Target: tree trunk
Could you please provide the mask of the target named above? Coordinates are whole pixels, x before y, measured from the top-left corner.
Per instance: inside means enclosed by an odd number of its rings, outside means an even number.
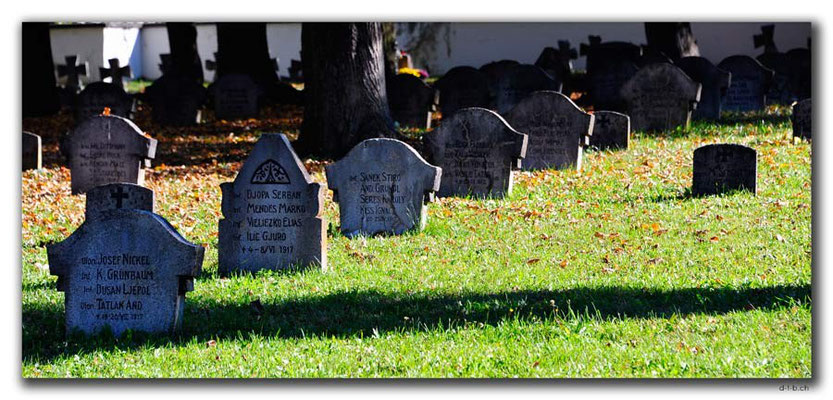
[[[60,106],[52,56],[49,29],[49,23],[36,22],[24,22],[22,32],[22,109],[24,117],[33,117],[51,115],[57,113]]]
[[[382,23],[381,25],[383,41],[385,73],[386,85],[390,88],[392,80],[398,73],[396,31],[395,23]]]
[[[217,77],[227,74],[234,73],[247,74],[258,83],[264,87],[269,88],[279,80],[273,63],[269,54],[265,23],[217,23],[218,56],[217,62]]]
[[[170,71],[176,75],[189,78],[199,83],[204,81],[203,71],[201,61],[197,49],[197,33],[195,24],[191,23],[168,22],[166,25],[169,41],[172,66]]]
[[[699,56],[699,49],[691,29],[690,23],[681,22],[677,23],[649,23],[645,22],[645,29],[648,47],[663,53],[674,61],[687,56]]]
[[[382,42],[382,31],[379,23],[303,23],[302,28],[302,64],[305,86],[305,106],[301,133],[295,145],[296,150],[305,155],[314,155],[330,158],[340,158],[361,141],[368,138],[396,136],[388,106],[385,81],[384,54]]]

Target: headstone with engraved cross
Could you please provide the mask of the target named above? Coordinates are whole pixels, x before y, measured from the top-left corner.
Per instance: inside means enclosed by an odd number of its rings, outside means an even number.
[[[624,114],[612,111],[599,110],[594,112],[594,118],[593,133],[590,137],[590,146],[599,150],[628,149],[630,134],[630,117]]]
[[[150,189],[139,185],[128,183],[112,183],[97,186],[91,189],[86,192],[86,199],[85,218],[90,219],[107,210],[128,209],[135,209],[154,212],[154,192]]]
[[[129,65],[121,67],[120,62],[117,58],[108,59],[109,68],[100,67],[99,69],[102,80],[106,78],[110,78],[112,83],[122,89],[124,89],[124,84],[123,80],[132,76],[131,70]]]
[[[66,65],[57,65],[58,77],[66,77],[66,82],[65,87],[73,92],[77,92],[82,89],[82,86],[78,76],[87,76],[88,72],[88,63],[86,62],[78,64],[78,55],[69,55],[65,57]]]
[[[756,178],[757,170],[756,151],[750,147],[734,144],[710,144],[695,149],[693,157],[693,173],[692,196],[714,195],[739,190],[745,190],[756,194]]]

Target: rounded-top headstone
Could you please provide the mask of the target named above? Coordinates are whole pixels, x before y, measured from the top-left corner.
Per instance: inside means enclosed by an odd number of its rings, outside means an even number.
[[[230,74],[224,74],[209,87],[209,91],[213,101],[216,118],[228,120],[253,118],[258,116],[259,110],[259,98],[263,95],[263,90],[250,76],[243,74],[232,73]]]
[[[723,59],[717,67],[731,73],[731,83],[721,105],[723,111],[751,111],[760,110],[765,107],[765,98],[773,79],[774,71],[765,67],[759,62],[753,58],[745,55],[735,55]]]
[[[731,82],[731,73],[715,66],[711,61],[706,58],[697,56],[688,56],[680,59],[675,64],[685,72],[691,78],[702,85],[701,97],[696,109],[692,112],[692,118],[699,120],[717,120],[720,118],[722,97],[724,96]]]
[[[693,80],[679,68],[671,64],[659,63],[645,66],[638,71],[621,89],[621,97],[625,100],[633,129],[640,131],[657,131],[670,130],[680,126],[687,127],[690,120],[691,112],[695,107],[700,98],[701,85]]]
[[[757,168],[756,151],[746,146],[734,144],[710,144],[695,149],[693,157],[693,174],[692,195],[699,196],[719,194],[740,190],[745,190],[756,194],[756,182]]]
[[[629,144],[630,132],[630,119],[627,115],[613,111],[598,110],[593,112],[594,118],[593,133],[590,137],[590,146],[599,150],[618,149],[627,149]]]
[[[436,97],[435,90],[425,83],[422,79],[410,74],[398,74],[388,83],[389,101],[390,108],[393,119],[398,122],[403,126],[424,129],[430,128],[431,118],[431,111],[435,103]]]
[[[484,73],[470,66],[459,66],[451,69],[443,76],[434,83],[434,87],[439,90],[439,107],[443,118],[449,118],[453,113],[462,108],[473,107],[488,107],[490,102],[489,80]]]
[[[163,76],[155,81],[144,91],[152,107],[152,119],[159,124],[174,126],[182,126],[193,125],[199,122],[200,116],[200,109],[207,99],[207,91],[200,83],[189,77],[169,74]]]
[[[110,115],[119,116],[126,118],[130,118],[133,105],[133,98],[128,94],[119,86],[113,83],[101,82],[95,82],[88,85],[81,91],[76,99],[75,110],[75,123],[79,124],[88,118],[102,114],[105,108],[109,108]]]
[[[562,84],[560,80],[549,75],[542,69],[536,66],[527,64],[521,64],[509,68],[498,81],[495,102],[497,111],[502,114],[507,113],[521,101],[532,93],[538,91],[551,91],[560,92],[562,88]]]

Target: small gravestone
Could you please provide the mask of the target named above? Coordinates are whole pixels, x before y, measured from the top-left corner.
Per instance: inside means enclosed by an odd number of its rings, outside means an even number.
[[[72,194],[83,193],[96,186],[111,183],[126,183],[143,184],[144,176],[144,166],[149,166],[150,159],[154,159],[157,141],[147,136],[130,120],[116,116],[99,115],[86,120],[73,130],[64,141],[63,148],[68,157],[71,174]]]
[[[110,78],[112,84],[124,90],[124,78],[131,78],[131,71],[130,66],[120,66],[120,61],[116,58],[108,60],[109,68],[99,67],[101,79]]]
[[[259,98],[262,94],[262,90],[250,76],[242,74],[225,74],[212,84],[210,88],[214,104],[216,118],[228,120],[253,118],[257,116],[259,111]]]
[[[482,72],[472,67],[465,66],[451,68],[445,75],[435,82],[434,87],[439,90],[439,107],[442,114],[443,118],[448,118],[455,112],[460,109],[470,107],[488,107],[490,103],[490,94],[489,81],[486,75]]]
[[[399,122],[402,126],[428,130],[431,126],[431,113],[437,101],[437,95],[435,90],[426,84],[418,77],[408,74],[398,74],[389,83],[389,103],[392,116],[395,121]]]
[[[676,65],[680,68],[691,78],[702,85],[701,97],[696,109],[692,112],[692,119],[701,120],[717,120],[720,118],[722,97],[724,96],[731,82],[731,73],[717,67],[704,57],[692,56],[684,57],[677,61]]]
[[[695,149],[693,157],[693,173],[692,196],[698,196],[719,194],[739,190],[747,190],[756,194],[756,173],[757,169],[756,152],[753,148],[735,144],[714,144],[703,146]]]
[[[445,119],[436,130],[424,135],[425,148],[430,155],[429,162],[442,168],[443,172],[441,185],[437,194],[442,197],[455,196],[493,197],[500,198],[510,194],[513,184],[512,171],[521,167],[521,160],[525,157],[527,146],[527,135],[514,130],[498,113],[482,108],[466,108]]]
[[[639,70],[621,89],[621,96],[626,102],[633,129],[640,131],[662,131],[674,129],[679,126],[687,127],[689,123],[691,114],[700,98],[701,85],[694,81],[679,68],[671,64],[661,63],[647,65]]]
[[[787,62],[789,66],[788,71],[791,92],[794,99],[805,99],[811,97],[812,81],[812,64],[811,53],[808,48],[794,48],[785,53]]]
[[[29,132],[23,131],[22,138],[22,170],[24,171],[32,169],[42,169],[42,141],[40,136]]]
[[[540,68],[533,65],[523,64],[511,67],[506,71],[498,82],[495,101],[497,111],[502,114],[509,112],[516,105],[532,93],[536,91],[551,91],[560,92],[562,88],[562,84],[560,79],[552,77]]]
[[[577,106],[565,95],[552,91],[539,91],[531,94],[521,101],[507,114],[506,119],[513,129],[525,133],[528,137],[527,150],[522,162],[522,170],[554,169],[581,169],[583,149],[589,144],[588,138],[593,134],[593,115],[587,114]]]
[[[120,116],[126,118],[130,118],[133,107],[133,98],[122,89],[114,84],[103,82],[95,82],[86,86],[80,93],[77,98],[75,106],[75,121],[77,125],[88,118],[102,114],[105,108],[108,108],[110,115]]]
[[[731,84],[722,100],[721,109],[725,111],[752,111],[764,109],[766,102],[765,98],[774,75],[773,71],[765,67],[759,62],[753,58],[745,55],[736,55],[725,58],[718,64],[719,68],[731,73]]]
[[[92,335],[108,328],[117,337],[129,330],[166,334],[172,333],[181,327],[184,312],[186,292],[193,290],[193,280],[201,271],[204,253],[204,247],[189,243],[163,218],[149,211],[137,209],[124,208],[118,209],[98,210],[64,241],[47,247],[50,274],[58,276],[57,289],[65,293],[65,318],[67,332],[80,331]],[[107,192],[90,192],[94,195]]]
[[[321,185],[312,181],[303,164],[293,150],[286,136],[282,134],[263,134],[258,141],[233,182],[221,183],[223,219],[219,220],[219,273],[226,274],[236,271],[281,270],[299,267],[304,268],[315,265],[327,269],[326,223],[321,215],[323,211],[323,191]]]
[[[133,209],[154,212],[154,192],[150,189],[135,184],[127,183],[112,183],[94,187],[87,191],[86,198],[85,218],[89,220],[104,212],[109,210],[128,209]]]
[[[151,113],[154,122],[162,125],[179,126],[185,126],[200,123],[201,108],[206,100],[206,89],[193,79],[183,76],[169,74],[161,77],[145,90],[146,97],[152,106]]]
[[[612,111],[602,111],[594,111],[594,116],[593,133],[590,137],[590,146],[599,150],[618,149],[628,149],[630,133],[630,118],[624,114]]]
[[[439,189],[442,172],[440,168],[430,165],[409,144],[393,139],[367,139],[354,147],[343,159],[326,167],[327,184],[333,192],[333,200],[339,204],[341,231],[345,236],[385,234],[397,235],[412,230],[420,230],[425,226],[427,212],[425,204],[433,200],[433,193]]]
[[[812,139],[812,99],[805,99],[794,104],[792,108],[792,118],[793,136],[809,139]]]

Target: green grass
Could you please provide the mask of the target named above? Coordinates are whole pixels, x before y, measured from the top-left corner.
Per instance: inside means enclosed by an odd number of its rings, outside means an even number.
[[[231,180],[239,164],[219,164],[183,173],[182,167],[157,168],[149,174],[148,185],[157,192],[157,210],[193,242],[208,244],[203,274],[188,295],[183,332],[170,338],[138,333],[116,340],[103,334],[92,338],[63,336],[63,297],[48,274],[45,244],[66,237],[82,221],[83,196],[70,196],[66,169],[24,173],[23,282],[23,377],[774,377],[811,378],[811,145],[789,140],[789,121],[779,109],[767,117],[736,115],[723,125],[700,124],[662,136],[634,134],[628,152],[587,152],[583,171],[547,171],[518,174],[513,194],[504,200],[443,199],[430,205],[426,230],[401,236],[348,239],[338,234],[338,208],[328,197],[325,215],[329,223],[329,271],[269,272],[221,279],[217,273],[217,223],[220,197],[219,182]],[[742,143],[758,150],[758,194],[690,198],[692,152],[697,146],[717,142]],[[37,181],[58,181],[58,190],[37,188]],[[324,181],[320,168],[312,170],[316,180]],[[243,140],[250,145],[256,133]]]

